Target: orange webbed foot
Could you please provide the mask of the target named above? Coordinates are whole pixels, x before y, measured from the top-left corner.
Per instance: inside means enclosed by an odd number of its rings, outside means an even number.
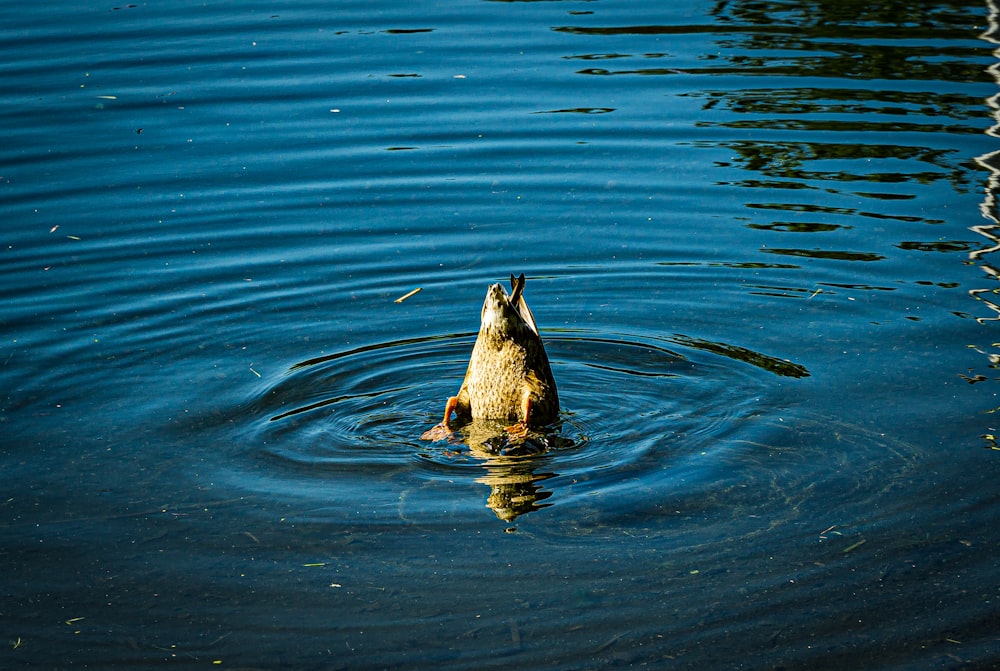
[[[424,432],[420,438],[423,440],[436,441],[452,437],[453,433],[449,425],[450,418],[452,413],[458,407],[458,401],[457,397],[450,397],[446,403],[443,420],[439,424]]]
[[[505,429],[508,433],[510,438],[515,439],[520,439],[526,437],[528,433],[528,426],[526,422],[517,422],[519,423],[506,427]]]
[[[436,441],[449,438],[453,435],[453,431],[444,423],[441,423],[426,431],[420,436],[421,440]]]
[[[532,403],[530,396],[526,394],[523,399],[522,408],[523,420],[511,426],[505,427],[511,439],[521,439],[527,436],[529,429],[529,425]],[[523,286],[523,278],[520,285]]]

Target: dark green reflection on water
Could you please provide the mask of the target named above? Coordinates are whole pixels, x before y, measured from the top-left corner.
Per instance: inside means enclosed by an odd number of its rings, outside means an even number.
[[[748,224],[747,227],[759,230],[771,230],[793,232],[828,232],[843,228],[851,228],[848,226],[842,226],[834,224],[828,224],[808,222],[773,222],[769,224]]]
[[[723,146],[736,153],[731,160],[748,170],[758,171],[769,177],[830,182],[854,182],[859,181],[883,183],[917,182],[923,185],[946,179],[957,188],[967,186],[970,176],[965,169],[948,163],[944,158],[957,151],[952,149],[934,149],[918,146],[832,142],[747,141],[698,143],[694,146],[710,147]],[[838,170],[805,170],[804,166],[815,161],[864,161],[854,165],[870,167],[868,161],[886,159],[909,160],[933,165],[945,171],[873,172]]]
[[[777,248],[764,248],[761,252],[770,254],[831,260],[872,262],[883,260],[885,257],[879,254],[868,252],[840,251],[836,250],[806,249]]]
[[[982,98],[960,94],[925,91],[800,87],[791,87],[782,89],[770,88],[746,89],[736,92],[729,90],[704,90],[681,94],[681,97],[702,98],[706,100],[705,109],[723,108],[735,113],[758,114],[771,116],[793,114],[830,114],[920,116],[938,118],[943,117],[962,120],[982,117]],[[952,133],[978,133],[978,129],[957,125],[948,127]]]
[[[804,212],[818,214],[838,215],[847,217],[860,216],[877,219],[914,223],[938,224],[945,223],[941,220],[925,218],[909,215],[883,213],[843,207],[835,207],[813,204],[788,202],[784,203],[780,202],[766,203],[748,202],[746,206],[753,209],[787,212]],[[893,194],[875,194],[856,192],[854,195],[886,200],[907,199],[913,197],[908,194],[901,194],[895,198]],[[849,229],[853,227],[844,225],[837,228]],[[757,228],[763,228],[763,226],[750,226]],[[777,222],[779,230],[781,222]]]
[[[970,15],[982,13],[982,3],[975,1],[955,1],[939,3],[913,3],[902,0],[877,2],[866,0],[821,0],[805,3],[794,3],[779,1],[736,2],[722,0],[708,13],[721,23],[743,22],[761,27],[779,24],[794,25],[807,34],[837,34],[854,38],[863,37],[875,27],[886,37],[899,37],[890,31],[892,27],[927,36],[955,39],[969,35]]]
[[[975,243],[969,241],[947,240],[940,240],[938,241],[904,241],[896,245],[901,249],[912,251],[935,252],[941,252],[948,253],[969,251],[977,246]]]
[[[988,80],[976,58],[986,53],[980,44],[976,19],[983,11],[981,2],[929,3],[812,2],[721,2],[717,3],[709,13],[714,23],[680,25],[558,26],[553,31],[592,37],[636,36],[645,37],[717,34],[719,51],[704,54],[699,58],[706,66],[646,67],[617,69],[589,68],[578,72],[587,75],[633,75],[728,74],[862,79],[867,80],[974,82]],[[610,55],[595,54],[573,58],[602,59]]]

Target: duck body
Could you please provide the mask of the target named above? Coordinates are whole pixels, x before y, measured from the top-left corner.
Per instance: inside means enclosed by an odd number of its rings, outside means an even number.
[[[515,421],[507,430],[513,437],[526,435],[529,428],[544,426],[557,418],[559,410],[558,392],[548,359],[533,316],[523,296],[524,274],[515,279],[511,274],[511,292],[509,296],[501,284],[493,284],[488,289],[481,313],[481,324],[464,379],[457,395],[447,399],[444,420],[421,436],[427,440],[438,440],[451,435],[450,421],[452,412],[461,417]]]

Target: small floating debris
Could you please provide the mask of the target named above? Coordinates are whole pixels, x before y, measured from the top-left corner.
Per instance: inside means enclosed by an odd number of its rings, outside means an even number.
[[[400,297],[394,300],[395,303],[401,303],[407,299],[418,293],[422,291],[422,287],[418,287]]]
[[[834,531],[838,525],[834,524],[819,533],[819,539],[826,539],[828,533],[834,533],[837,535],[843,535],[838,531]]]

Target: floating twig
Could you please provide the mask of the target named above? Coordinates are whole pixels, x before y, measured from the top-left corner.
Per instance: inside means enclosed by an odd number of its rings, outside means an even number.
[[[401,303],[407,299],[418,293],[422,291],[422,287],[418,287],[398,298],[393,302],[397,303]]]

